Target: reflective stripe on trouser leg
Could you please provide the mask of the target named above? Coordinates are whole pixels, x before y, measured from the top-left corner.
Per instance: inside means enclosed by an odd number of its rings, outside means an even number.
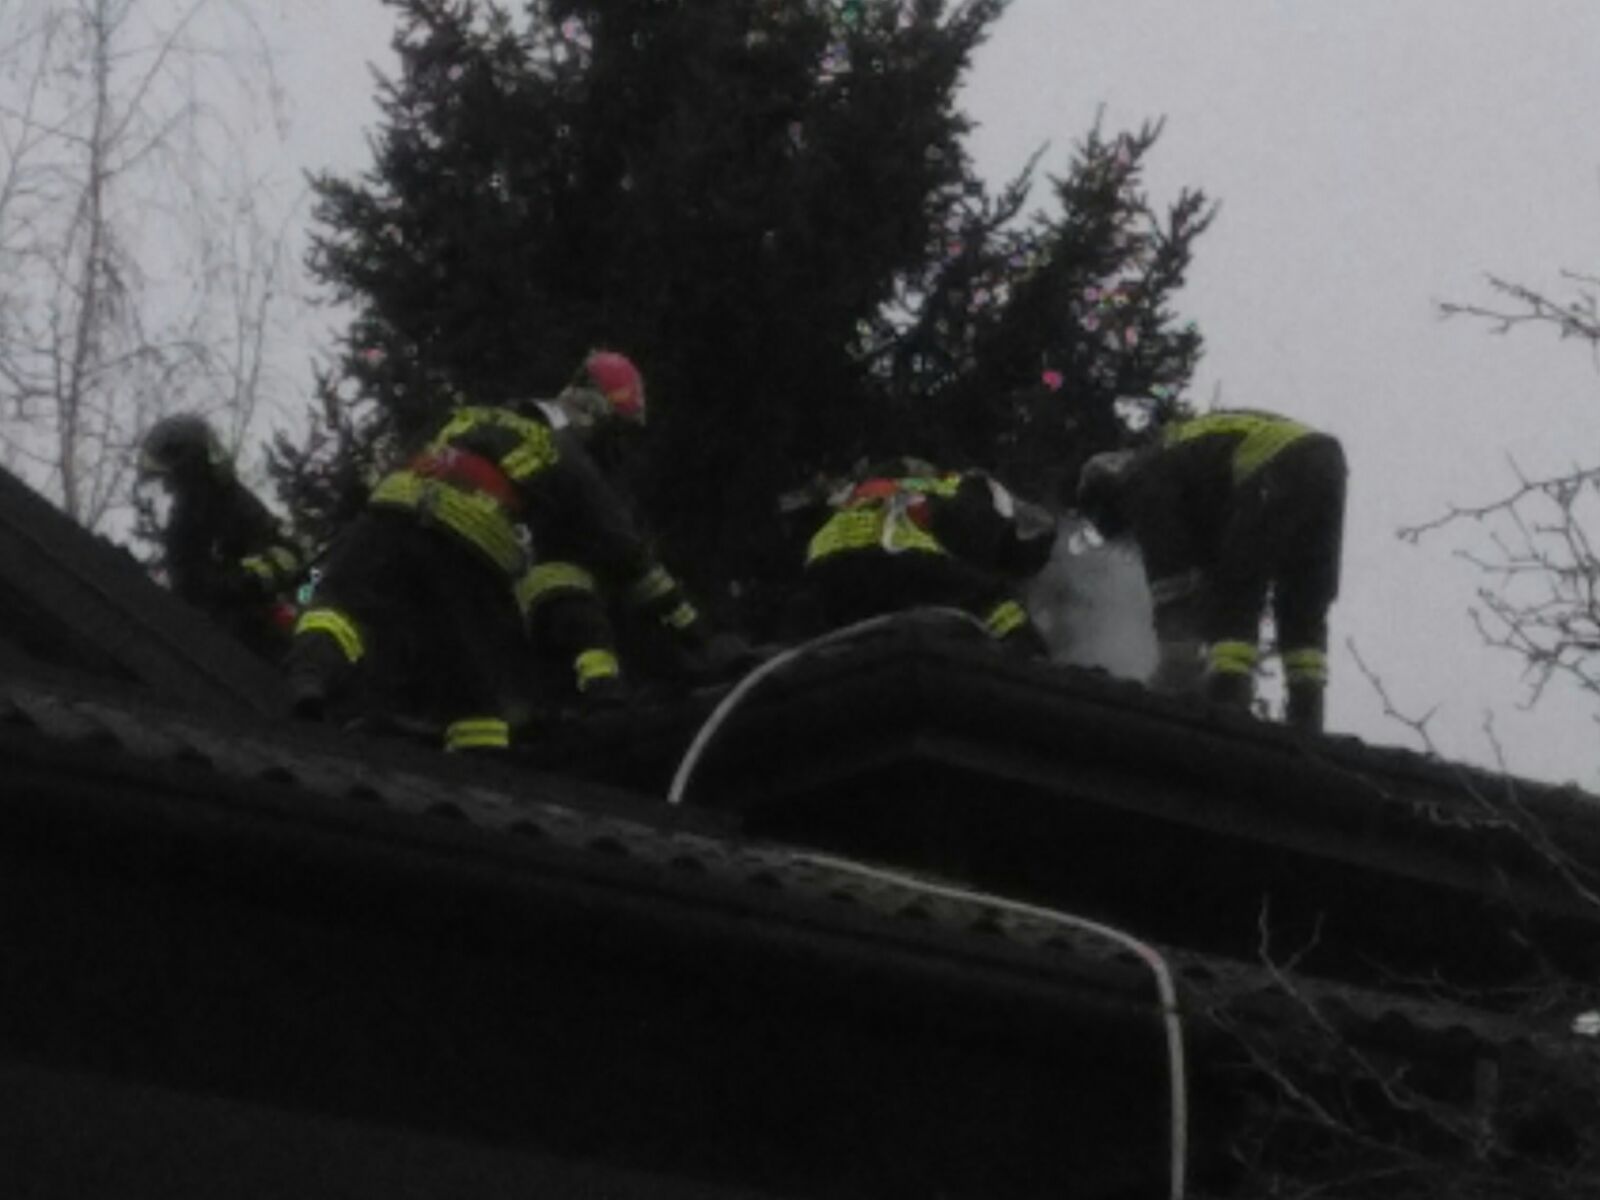
[[[1318,648],[1303,648],[1284,651],[1282,655],[1287,682],[1325,686],[1328,680],[1328,665],[1326,653]]]
[[[360,661],[365,653],[365,646],[358,627],[348,616],[338,610],[330,608],[313,608],[305,611],[296,622],[293,635],[297,638],[313,635],[322,635],[332,639],[347,663],[354,664]]]
[[[983,619],[984,626],[992,636],[1002,639],[1029,625],[1029,617],[1024,607],[1016,600],[1007,600],[997,605],[986,613]]]
[[[445,750],[450,751],[481,749],[503,749],[509,746],[509,724],[502,718],[477,717],[459,719],[449,724],[445,732]]]
[[[598,648],[584,651],[578,655],[574,661],[574,669],[577,685],[580,692],[585,691],[594,683],[603,679],[615,679],[620,677],[620,665],[616,654],[608,649]]]
[[[1257,648],[1254,643],[1239,641],[1220,641],[1212,644],[1209,651],[1208,663],[1211,673],[1219,675],[1249,675],[1253,672],[1257,659]]]

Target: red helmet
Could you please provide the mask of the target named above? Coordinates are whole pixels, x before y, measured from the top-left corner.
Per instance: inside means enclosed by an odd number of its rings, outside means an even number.
[[[604,395],[614,415],[628,422],[644,424],[646,407],[644,379],[632,360],[620,353],[606,350],[594,350],[584,360],[582,372],[590,385]]]

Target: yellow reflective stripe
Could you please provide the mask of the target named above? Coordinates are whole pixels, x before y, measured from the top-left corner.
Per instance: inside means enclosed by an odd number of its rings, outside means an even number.
[[[1253,643],[1238,641],[1220,641],[1210,646],[1209,657],[1210,670],[1218,674],[1248,674],[1253,671],[1257,657],[1257,648]]]
[[[364,644],[358,628],[347,616],[336,610],[328,608],[311,608],[302,613],[295,624],[294,637],[319,633],[332,637],[338,645],[346,660],[352,664],[359,662],[364,655]]]
[[[1170,446],[1211,435],[1238,435],[1241,439],[1234,450],[1232,464],[1234,482],[1242,482],[1290,444],[1312,433],[1311,429],[1287,418],[1251,413],[1212,413],[1169,427],[1164,440]]]
[[[415,511],[423,518],[444,526],[477,548],[511,577],[520,577],[526,562],[526,555],[512,522],[499,503],[485,493],[464,491],[443,481],[426,478],[407,470],[400,470],[386,477],[374,490],[370,499],[371,505]]]
[[[507,748],[510,742],[509,725],[505,720],[497,718],[466,718],[450,723],[445,732],[445,747],[447,751],[457,751],[466,749]]]
[[[1286,674],[1289,680],[1298,682],[1326,684],[1328,680],[1328,663],[1326,653],[1320,649],[1311,648],[1286,651],[1282,656]]]
[[[677,585],[671,574],[658,565],[652,567],[629,587],[627,595],[628,602],[638,607],[669,596],[675,592]]]
[[[955,495],[961,485],[962,479],[958,473],[941,477],[907,477],[894,481],[901,490],[923,494],[947,497]]]
[[[612,651],[605,649],[590,649],[579,654],[574,661],[574,669],[579,690],[585,690],[595,680],[616,678],[620,676],[620,666],[617,656]]]
[[[275,584],[277,577],[277,571],[261,556],[251,556],[240,560],[240,567],[269,585]]]
[[[525,439],[517,448],[500,460],[499,466],[513,482],[524,482],[533,475],[555,463],[558,457],[549,431],[542,426],[537,426],[543,436],[540,440]]]
[[[1002,638],[1027,625],[1029,618],[1025,609],[1018,601],[1008,600],[998,605],[987,614],[983,622],[992,636]]]
[[[661,624],[675,630],[682,631],[692,626],[699,618],[698,612],[694,606],[687,601],[682,601],[660,617]]]
[[[298,570],[300,565],[300,559],[298,554],[284,546],[274,546],[265,551],[265,556],[282,574],[291,574]]]
[[[526,571],[518,580],[514,589],[518,605],[525,614],[529,613],[539,604],[556,594],[563,593],[598,594],[598,581],[591,572],[575,564],[561,562],[540,563]]]
[[[915,550],[933,553],[945,553],[944,549],[932,536],[908,520],[896,520],[885,544],[886,509],[880,504],[836,512],[813,537],[808,546],[806,561],[811,563],[834,554],[878,546],[894,551]]]
[[[257,576],[270,585],[276,585],[294,573],[299,565],[298,557],[284,547],[273,546],[259,554],[248,556],[240,561],[240,567]]]
[[[837,553],[869,547],[877,544],[882,529],[883,517],[881,510],[869,508],[860,508],[835,513],[809,541],[806,562],[813,562]]]
[[[497,466],[514,482],[525,482],[530,476],[559,460],[559,453],[550,429],[541,422],[503,408],[485,407],[465,407],[456,410],[449,421],[428,445],[427,450],[438,451],[450,446],[460,437],[486,425],[509,430],[520,439],[520,444],[497,462]]]

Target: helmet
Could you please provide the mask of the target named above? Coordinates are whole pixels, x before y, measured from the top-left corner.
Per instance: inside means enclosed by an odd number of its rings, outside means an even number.
[[[138,473],[145,477],[170,477],[195,474],[204,470],[214,470],[226,464],[226,454],[208,423],[195,414],[178,414],[158,420],[142,439]]]
[[[1094,455],[1086,461],[1080,473],[1076,493],[1077,507],[1104,537],[1115,538],[1125,530],[1126,522],[1122,504],[1124,490],[1137,462],[1137,452],[1130,450],[1117,450]]]
[[[636,365],[622,353],[606,350],[594,350],[585,358],[574,381],[574,386],[595,390],[605,399],[608,414],[629,423],[641,425],[645,423],[646,404],[644,380]]]

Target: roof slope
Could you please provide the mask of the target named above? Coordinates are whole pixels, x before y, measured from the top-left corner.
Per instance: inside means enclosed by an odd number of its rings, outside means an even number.
[[[1253,958],[1265,907],[1284,943],[1324,942],[1307,968],[1371,980],[1373,963],[1421,974],[1434,967],[1463,982],[1503,983],[1532,967],[1527,938],[1568,954],[1566,966],[1580,978],[1599,965],[1600,903],[1580,884],[1583,872],[1600,866],[1600,804],[1582,792],[1502,777],[1342,737],[1314,737],[1202,704],[1173,700],[1101,674],[1008,658],[958,628],[914,618],[802,654],[743,695],[686,780],[686,803],[737,815],[744,829],[772,838],[912,864],[1130,923],[1161,940]],[[690,737],[717,700],[709,697],[596,730],[578,751],[560,743],[529,747],[532,760],[664,795]]]
[[[176,1170],[161,1131],[199,1094],[229,1099],[199,1114],[255,1145],[291,1111],[325,1128],[414,1129],[411,1151],[447,1162],[465,1145],[523,1188],[610,1163],[593,1186],[624,1196],[641,1175],[753,1195],[1050,1195],[1114,1196],[1161,1174],[1161,1023],[1150,971],[1121,944],[955,879],[873,869],[748,831],[725,778],[722,810],[670,808],[658,799],[504,763],[467,762],[414,746],[174,706],[80,681],[72,686],[0,683],[0,754],[10,766],[0,813],[0,1070],[13,1080],[13,1118],[35,1128],[44,1096],[112,1115],[162,1170]],[[1532,1019],[1304,976],[1155,940],[1178,985],[1194,1062],[1196,1128],[1213,1128],[1229,1111],[1216,1018],[1288,1039],[1308,1024],[1442,1065],[1433,1073],[1456,1089],[1485,1052],[1504,1060],[1590,1053],[1556,1014]]]
[[[0,663],[11,673],[64,671],[126,682],[193,705],[269,713],[283,706],[278,675],[192,609],[158,586],[127,552],[86,531],[16,477],[0,469]]]

